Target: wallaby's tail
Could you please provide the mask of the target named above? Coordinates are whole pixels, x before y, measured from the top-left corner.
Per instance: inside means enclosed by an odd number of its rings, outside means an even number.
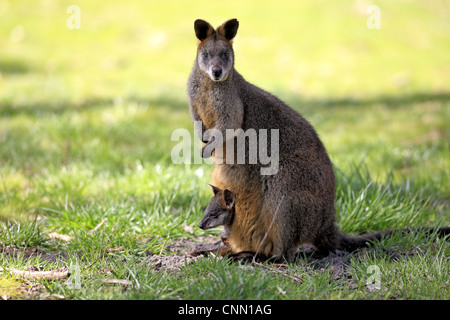
[[[437,228],[418,227],[420,228],[410,228],[390,230],[368,233],[358,236],[350,236],[341,232],[341,237],[339,245],[339,249],[349,252],[353,251],[359,248],[367,247],[370,243],[370,241],[379,240],[384,236],[388,236],[396,232],[405,232],[403,233],[418,232],[424,231],[428,234],[431,234],[435,232],[438,236],[442,236],[450,234],[450,226],[446,227]]]

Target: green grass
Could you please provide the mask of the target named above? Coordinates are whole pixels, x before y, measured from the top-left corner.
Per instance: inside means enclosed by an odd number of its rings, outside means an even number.
[[[251,82],[272,92],[306,117],[316,128],[330,154],[336,170],[338,226],[345,232],[355,234],[377,230],[408,227],[450,225],[450,58],[450,23],[445,14],[450,6],[448,1],[373,2],[381,8],[381,30],[368,30],[366,4],[360,1],[308,1],[239,1],[195,1],[187,5],[174,1],[154,1],[97,3],[77,0],[82,13],[80,30],[69,30],[66,26],[68,1],[0,1],[0,261],[0,296],[18,299],[39,299],[52,294],[75,299],[449,299],[449,242],[434,235],[397,233],[356,254],[339,256],[340,265],[303,258],[288,267],[249,265],[211,257],[198,258],[176,272],[161,271],[147,262],[150,254],[169,256],[171,244],[182,238],[198,240],[200,236],[219,236],[219,229],[204,231],[196,227],[210,198],[210,165],[174,165],[169,157],[176,142],[169,140],[174,129],[185,128],[193,132],[186,95],[186,83],[195,55],[194,19],[205,18],[215,25],[235,16],[241,23],[235,43],[236,68]],[[8,269],[25,270],[30,264],[44,270],[76,266],[80,289],[72,289],[63,282],[18,279]],[[377,266],[381,273],[381,289],[368,290],[369,266]],[[130,280],[132,285],[105,284],[100,279]],[[51,238],[54,232],[72,237],[69,242]]]

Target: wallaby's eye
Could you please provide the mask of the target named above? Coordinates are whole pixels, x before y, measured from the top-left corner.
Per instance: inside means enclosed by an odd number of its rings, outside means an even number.
[[[205,57],[205,59],[208,58],[208,54],[205,50],[202,55],[204,59]]]
[[[212,212],[211,215],[212,218],[217,218],[218,217],[218,213],[216,212]]]
[[[228,51],[224,51],[223,53],[224,57],[228,58],[229,56],[229,52]]]

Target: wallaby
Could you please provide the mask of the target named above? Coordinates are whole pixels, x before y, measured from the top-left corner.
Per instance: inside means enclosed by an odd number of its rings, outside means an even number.
[[[221,239],[224,244],[228,246],[228,239],[233,221],[235,205],[235,196],[233,192],[227,189],[223,190],[210,184],[215,196],[212,198],[205,211],[205,213],[199,225],[201,229],[206,230],[223,225],[223,230],[221,234]],[[347,238],[339,248],[348,251],[352,251],[369,245],[369,243],[375,240],[381,240],[382,237],[390,235],[396,232],[407,232],[424,230],[429,233],[436,231],[434,228],[407,228],[403,229],[379,231],[370,233],[355,237],[350,237],[345,234],[341,235]],[[449,233],[448,227],[438,229],[437,232],[440,235],[444,235]],[[231,253],[230,252],[222,249],[221,253],[226,255]]]
[[[220,226],[223,226],[223,230],[221,235],[221,239],[224,243],[229,235],[234,216],[235,203],[234,201],[235,197],[234,193],[227,189],[222,190],[212,185],[210,185],[214,193],[214,197],[211,200],[206,209],[203,217],[199,224],[199,227],[204,230]]]
[[[254,252],[261,256],[280,258],[292,261],[298,248],[301,243],[309,243],[315,246],[320,253],[326,255],[330,251],[338,248],[351,250],[365,245],[367,240],[379,238],[382,233],[355,237],[351,237],[340,232],[335,224],[335,179],[332,164],[324,147],[316,132],[307,120],[276,97],[269,93],[246,81],[234,68],[234,54],[232,43],[239,26],[237,19],[230,19],[215,30],[207,21],[197,19],[193,25],[198,42],[196,59],[188,81],[188,94],[191,118],[195,121],[201,121],[201,128],[196,128],[203,142],[211,144],[214,140],[202,134],[205,130],[214,129],[224,132],[228,129],[256,129],[279,130],[279,168],[277,173],[272,175],[260,175],[261,164],[220,163],[217,158],[224,155],[214,155],[215,162],[212,177],[212,183],[219,188],[232,190],[235,196],[235,212],[228,239],[229,245],[234,253],[245,252]],[[440,228],[439,232],[446,233],[450,232],[450,228]],[[224,145],[231,142],[225,138]],[[244,150],[250,150],[247,143]],[[211,155],[203,153],[204,158]]]

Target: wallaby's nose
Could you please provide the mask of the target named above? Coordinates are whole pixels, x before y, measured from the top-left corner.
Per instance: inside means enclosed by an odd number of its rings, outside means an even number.
[[[212,69],[212,73],[215,78],[220,78],[220,77],[222,74],[222,68],[220,67],[213,67]]]
[[[204,229],[204,225],[202,221],[199,223],[199,228]]]

